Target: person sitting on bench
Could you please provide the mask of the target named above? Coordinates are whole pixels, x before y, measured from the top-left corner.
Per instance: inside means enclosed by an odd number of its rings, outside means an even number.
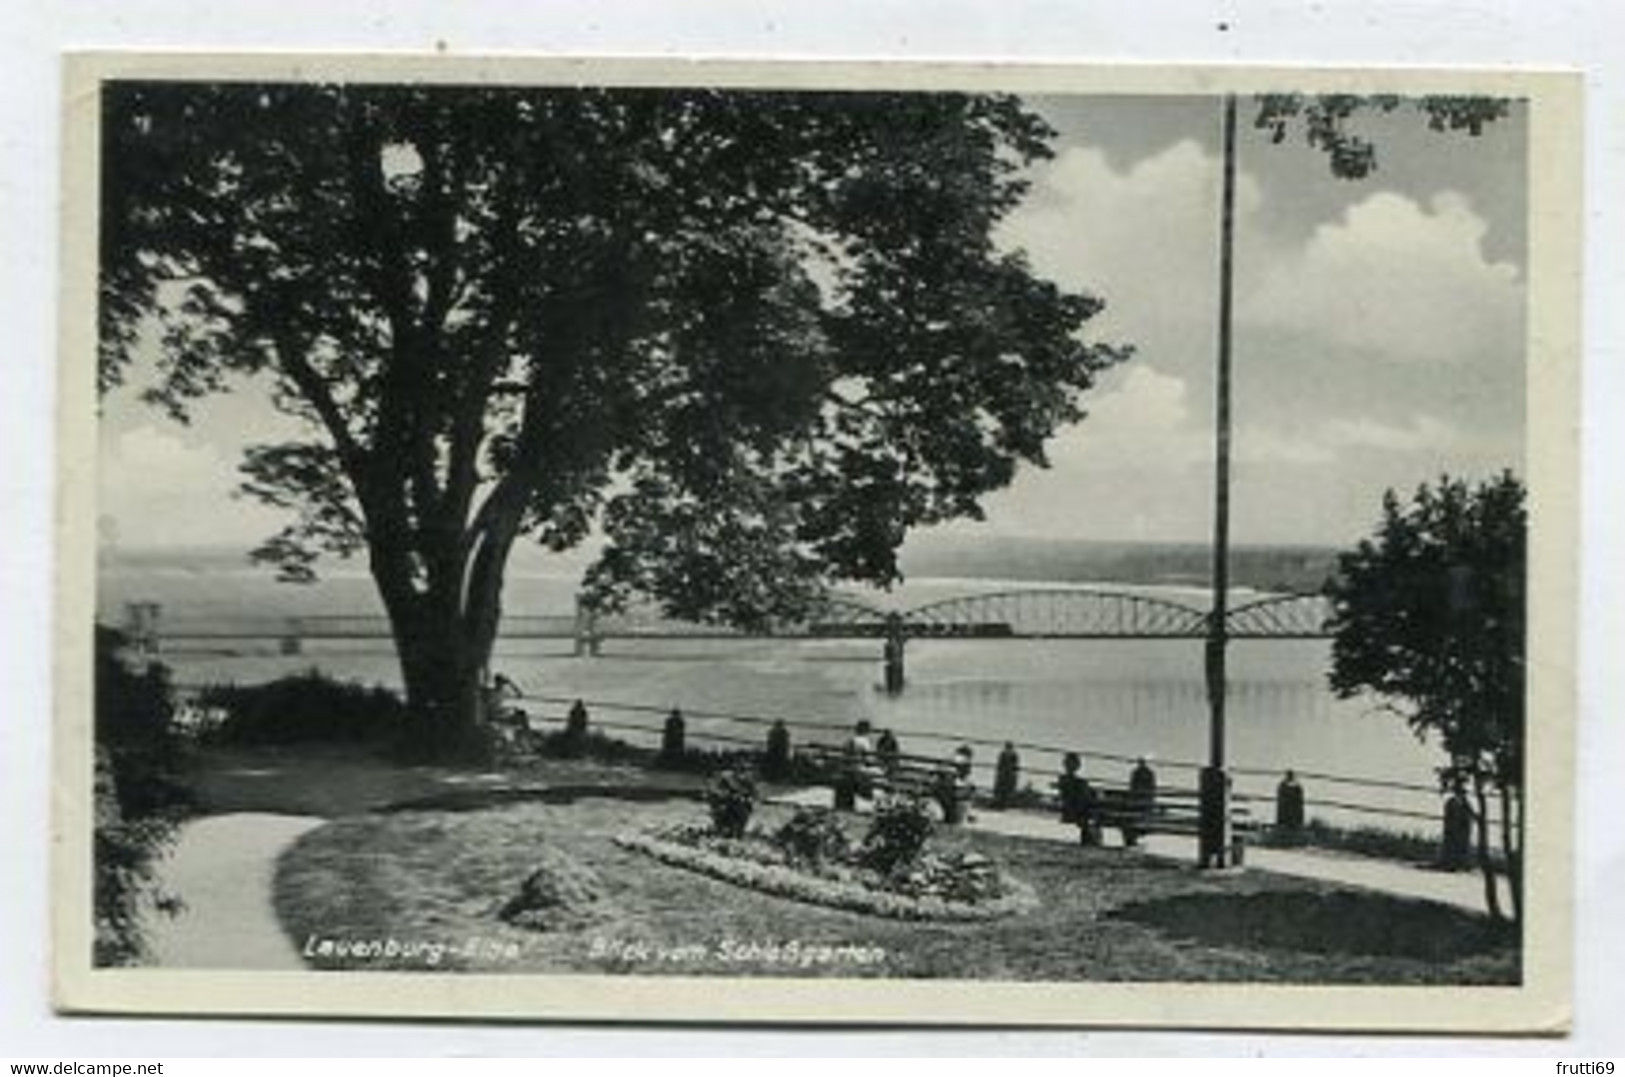
[[[870,798],[874,796],[877,781],[883,776],[876,757],[871,736],[872,724],[866,719],[857,722],[845,748],[848,772],[847,777],[854,797]]]
[[[1079,826],[1080,845],[1091,846],[1100,844],[1099,824],[1096,814],[1096,795],[1094,789],[1084,776],[1081,756],[1076,752],[1067,752],[1063,761],[1063,772],[1056,781],[1062,823]]]
[[[961,745],[955,752],[950,763],[944,764],[938,773],[935,784],[934,795],[943,813],[944,822],[951,825],[968,821],[971,817],[968,809],[974,794],[972,779],[973,755],[970,745]]]

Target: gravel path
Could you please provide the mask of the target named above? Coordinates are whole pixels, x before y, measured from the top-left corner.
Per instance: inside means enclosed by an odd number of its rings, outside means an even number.
[[[302,834],[326,821],[318,817],[252,813],[236,813],[202,818],[184,825],[170,853],[157,867],[163,889],[184,901],[185,909],[175,916],[155,916],[148,933],[154,964],[169,968],[304,969],[294,944],[281,929],[271,899],[276,858]]]

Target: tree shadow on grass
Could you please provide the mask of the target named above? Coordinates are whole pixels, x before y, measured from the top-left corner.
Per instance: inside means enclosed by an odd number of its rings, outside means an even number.
[[[527,786],[490,789],[461,789],[392,803],[376,809],[381,814],[422,811],[472,812],[520,803],[571,804],[582,798],[612,799],[634,803],[649,803],[673,800],[702,800],[704,792],[700,789],[653,786],[571,785],[567,786]]]
[[[1217,946],[1292,950],[1306,953],[1363,957],[1401,957],[1439,964],[1516,946],[1516,928],[1496,923],[1484,916],[1432,902],[1409,900],[1382,894],[1341,891],[1327,893],[1270,891],[1244,894],[1220,893],[1182,895],[1123,905],[1106,915],[1148,926],[1168,935]]]

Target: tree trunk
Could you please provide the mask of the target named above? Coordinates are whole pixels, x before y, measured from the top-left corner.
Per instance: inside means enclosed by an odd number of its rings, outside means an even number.
[[[1477,856],[1484,881],[1487,910],[1492,919],[1500,921],[1505,918],[1501,908],[1495,870],[1491,855],[1489,830],[1488,801],[1484,775],[1476,769],[1473,774],[1473,785],[1476,807],[1476,836]]]
[[[471,639],[461,617],[440,617],[426,601],[416,611],[403,615],[391,614],[410,718],[403,748],[413,758],[442,761],[477,756],[482,742],[483,708],[483,670],[489,655],[489,643],[482,648],[477,640]]]
[[[1523,914],[1523,890],[1521,850],[1522,846],[1522,798],[1520,792],[1515,792],[1508,782],[1502,781],[1499,785],[1502,817],[1501,830],[1502,848],[1506,863],[1511,899],[1512,917],[1514,921],[1521,922]]]
[[[518,522],[517,512],[466,537],[458,535],[439,556],[421,559],[427,570],[427,587],[415,583],[411,571],[413,558],[388,549],[374,549],[373,574],[388,613],[401,667],[410,721],[402,748],[412,758],[439,761],[482,758],[486,751],[486,681],[491,654],[500,622],[503,575]]]

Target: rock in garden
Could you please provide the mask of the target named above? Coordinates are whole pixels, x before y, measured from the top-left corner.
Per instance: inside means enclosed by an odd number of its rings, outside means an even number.
[[[602,886],[595,874],[566,855],[555,850],[542,850],[541,862],[523,882],[518,892],[502,906],[498,914],[501,919],[515,926],[536,930],[548,930],[577,922],[601,898]]]

